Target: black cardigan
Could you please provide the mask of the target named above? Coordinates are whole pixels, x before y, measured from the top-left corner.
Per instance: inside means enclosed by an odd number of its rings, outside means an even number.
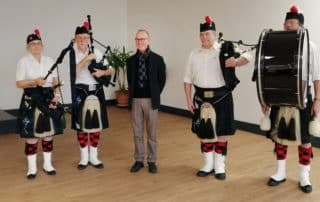
[[[148,64],[147,62],[148,67],[150,86],[150,91],[152,106],[153,109],[159,109],[160,105],[160,95],[165,85],[166,79],[166,66],[162,57],[154,52],[150,51],[149,60]],[[136,53],[136,54],[128,58],[126,62],[127,68],[127,76],[129,95],[129,105],[131,106],[132,101],[132,97],[134,94],[135,82],[136,78],[136,69],[138,65],[138,53]]]

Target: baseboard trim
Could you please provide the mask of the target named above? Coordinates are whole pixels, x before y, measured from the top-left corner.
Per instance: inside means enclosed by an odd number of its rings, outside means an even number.
[[[14,120],[0,121],[0,135],[3,134],[16,133],[16,119]]]
[[[236,119],[236,125],[237,129],[243,130],[249,132],[255,133],[257,134],[264,135],[264,132],[260,130],[258,125],[256,124],[249,123],[241,121],[237,121]],[[173,114],[190,118],[192,117],[192,114],[187,110],[172,107],[168,106],[162,105],[161,104],[160,111]]]
[[[171,107],[169,106],[161,105],[159,111],[163,112],[177,115],[185,117],[192,118],[192,114],[187,110]]]
[[[260,130],[258,125],[241,121],[236,121],[236,125],[237,129],[249,132],[260,135],[265,135],[265,132],[264,132]],[[191,113],[187,110],[177,108],[164,105],[160,105],[160,111],[163,112],[181,116],[190,118],[192,117]],[[4,121],[0,121],[0,134],[16,133],[16,119],[14,120]],[[311,140],[313,146],[316,147],[320,148],[320,137],[313,137],[312,135]],[[4,110],[7,112],[12,115],[16,117],[18,114],[18,109],[11,109],[9,110]],[[116,105],[116,100],[114,99],[112,100],[106,100],[106,105],[111,106]],[[70,110],[71,108],[71,104],[65,104],[66,108]]]

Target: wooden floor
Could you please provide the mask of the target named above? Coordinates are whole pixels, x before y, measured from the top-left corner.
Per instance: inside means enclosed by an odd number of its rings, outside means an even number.
[[[149,174],[146,167],[136,174],[131,174],[129,170],[134,161],[132,156],[133,150],[132,132],[130,122],[129,110],[110,107],[108,111],[111,127],[103,132],[100,143],[100,158],[106,166],[102,171],[91,167],[79,172],[76,168],[80,155],[75,133],[68,128],[64,135],[56,136],[54,144],[54,164],[57,170],[57,176],[47,176],[42,170],[42,156],[38,154],[38,175],[36,179],[31,181],[26,179],[26,162],[24,154],[24,142],[17,134],[0,135],[0,202],[49,202],[53,201],[64,202],[104,202],[109,201],[130,202],[141,201],[166,202],[171,201],[175,202],[196,201],[246,202],[255,201],[261,202],[310,201],[315,202],[320,200],[320,174],[319,149],[314,149],[315,156],[311,172],[314,191],[310,194],[304,194],[298,188],[298,166],[297,161],[298,157],[296,147],[290,147],[288,153],[287,173],[288,177],[286,182],[277,187],[268,187],[266,183],[268,176],[274,172],[275,158],[272,152],[273,144],[262,136],[241,131],[237,131],[237,135],[230,139],[227,161],[227,181],[218,181],[213,177],[199,178],[194,175],[203,163],[198,139],[190,132],[190,119],[164,113],[159,113],[160,118],[158,142],[159,146],[159,174]],[[69,121],[67,127],[71,128]]]

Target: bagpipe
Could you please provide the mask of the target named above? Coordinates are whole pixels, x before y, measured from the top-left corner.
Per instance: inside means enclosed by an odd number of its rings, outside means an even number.
[[[59,87],[61,93],[61,86],[63,85],[60,79],[58,73],[58,84],[51,87],[38,86],[34,88],[25,89],[25,94],[29,90],[35,107],[34,114],[34,137],[42,137],[53,136],[51,135],[62,133],[65,126],[65,120],[64,116],[65,108],[64,110],[63,99],[61,95],[62,103],[58,102],[54,102],[52,101],[55,96],[54,90]],[[48,71],[47,75],[43,79],[46,80],[63,60],[63,59],[67,52],[72,49],[73,44],[72,40],[69,45],[64,49],[62,51],[56,61]],[[51,104],[55,107],[50,107]]]
[[[104,62],[106,58],[109,51],[111,51],[111,50],[110,46],[106,46],[101,43],[93,38],[92,27],[91,20],[91,16],[89,15],[87,15],[87,19],[89,24],[89,30],[88,28],[90,39],[90,45],[89,54],[92,53],[94,53],[94,47],[93,42],[95,42],[99,44],[101,46],[106,49],[106,50],[102,58],[99,62],[96,62],[96,60],[92,60],[88,67],[90,73],[94,73],[96,71],[95,69],[103,70],[107,70],[109,68],[109,64],[106,64],[105,66]],[[113,81],[111,81],[112,76],[110,75],[106,75],[104,76],[98,77],[94,77],[98,83],[108,87],[110,83],[110,85],[115,86],[114,82],[116,78],[113,79]]]
[[[230,67],[226,68],[225,65],[225,61],[230,58],[232,57],[236,58],[240,57],[242,53],[252,50],[256,48],[256,45],[252,44],[246,44],[242,42],[242,40],[237,41],[225,40],[223,38],[223,33],[219,32],[218,43],[222,44],[221,45],[219,58],[221,67],[222,73],[224,77],[227,89],[231,91],[240,83],[240,81],[237,77],[235,72],[235,68]],[[250,49],[246,50],[240,50],[239,48],[240,44],[242,46],[247,46],[251,47]]]
[[[222,72],[225,82],[227,90],[216,91],[211,93],[207,90],[203,90],[199,87],[195,87],[197,93],[193,100],[193,104],[197,105],[202,107],[195,109],[192,120],[192,125],[191,129],[193,133],[197,134],[200,139],[210,139],[210,141],[217,141],[216,130],[215,132],[216,117],[216,113],[212,105],[213,105],[219,102],[235,89],[236,85],[240,82],[236,75],[234,67],[226,67],[225,63],[227,59],[232,57],[237,58],[241,56],[241,54],[256,48],[256,45],[246,44],[241,41],[243,40],[236,41],[226,40],[222,39],[223,35],[220,31],[218,39],[218,43],[221,45],[220,48],[219,60]],[[244,46],[248,46],[252,48],[245,50],[240,50],[239,45]],[[213,100],[211,95],[209,94],[214,95],[214,98]]]
[[[55,85],[51,87],[46,87],[38,86],[35,88],[31,88],[25,89],[25,93],[31,95],[32,98],[35,102],[37,107],[43,112],[54,118],[61,118],[61,117],[64,113],[64,107],[63,96],[61,96],[62,103],[51,102],[54,97],[54,89],[59,88],[61,92],[61,87],[63,83],[64,82],[60,81],[59,72],[58,74],[58,84]],[[44,78],[44,80],[46,80],[58,66],[58,65],[62,63],[65,56],[67,52],[71,50],[73,46],[73,40],[72,40],[67,47],[63,49],[55,62],[48,71],[48,72]],[[54,109],[49,108],[50,103],[51,104],[57,107]]]

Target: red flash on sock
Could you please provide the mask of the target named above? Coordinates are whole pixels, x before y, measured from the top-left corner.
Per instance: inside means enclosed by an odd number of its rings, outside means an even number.
[[[278,143],[275,143],[275,148],[274,150],[276,154],[277,158],[277,160],[282,160],[286,159],[287,155],[287,147],[288,147],[287,145],[283,145]]]
[[[77,132],[77,137],[81,148],[83,148],[87,146],[88,142],[88,135],[85,133]]]
[[[207,143],[201,142],[201,152],[206,152],[204,153],[211,152],[214,150],[214,143]]]
[[[99,142],[100,136],[100,132],[95,132],[97,133],[90,133],[90,145],[93,147],[97,147],[97,146]]]
[[[51,152],[53,149],[53,140],[49,141],[42,140],[42,146],[43,152]]]
[[[28,155],[32,155],[37,153],[37,151],[38,143],[32,144],[30,144],[26,143],[25,146],[25,154]]]
[[[219,154],[226,155],[227,153],[227,142],[216,142],[214,143],[215,145],[215,152]]]
[[[305,148],[301,146],[298,147],[299,153],[299,163],[303,165],[310,165],[312,156],[312,147],[306,148]]]

